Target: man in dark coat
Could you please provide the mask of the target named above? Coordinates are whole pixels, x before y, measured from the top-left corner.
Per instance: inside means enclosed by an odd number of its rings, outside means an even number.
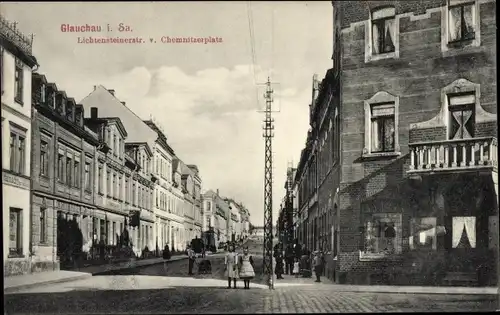
[[[288,245],[285,251],[285,274],[290,275],[294,274],[293,273],[294,254],[293,250],[292,245]]]
[[[276,263],[275,269],[275,273],[277,277],[277,279],[283,279],[282,275],[284,270],[283,269],[283,252],[282,245],[283,244],[279,243],[275,245],[274,250],[274,256]]]

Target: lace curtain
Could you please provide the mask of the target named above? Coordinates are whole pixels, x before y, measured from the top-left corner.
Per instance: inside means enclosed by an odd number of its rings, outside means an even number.
[[[449,31],[449,40],[454,41],[462,39],[467,39],[473,37],[474,32],[473,21],[473,5],[467,5],[462,7],[463,6],[454,7],[449,9],[449,19],[448,23]],[[465,31],[465,34],[462,34],[462,31]],[[463,10],[463,17],[462,14],[462,8]]]
[[[372,27],[372,42],[373,52],[374,54],[378,54],[380,53],[379,48],[379,40],[380,36],[378,26],[377,24],[373,24]]]
[[[371,142],[371,150],[374,152],[380,151],[381,147],[380,146],[381,142],[379,140],[379,121],[373,118],[372,123]]]
[[[476,247],[476,217],[453,217],[452,226],[452,247],[456,249],[459,245],[464,229],[465,227],[465,233],[471,247],[472,248]]]
[[[386,20],[385,23],[385,38],[384,49],[386,52],[389,51],[393,51],[394,49],[394,40],[396,35],[395,32],[395,20]]]

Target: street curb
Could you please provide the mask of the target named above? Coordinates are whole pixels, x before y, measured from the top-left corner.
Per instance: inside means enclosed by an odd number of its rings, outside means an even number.
[[[140,268],[164,263],[163,259],[162,261],[160,261],[149,263],[132,266],[127,266],[118,268],[110,269],[102,271],[98,271],[90,274],[93,276],[96,275],[102,275],[111,272],[123,270],[127,270],[136,268]],[[180,257],[173,260],[168,260],[168,262],[173,262],[186,259],[189,258],[186,256],[177,256]],[[211,257],[219,254],[221,253],[216,253],[206,257]]]
[[[32,283],[14,286],[9,287],[5,288],[4,286],[4,294],[13,293],[17,292],[21,290],[29,289],[31,288],[44,286],[54,284],[74,281],[86,279],[92,277],[92,274],[88,273],[84,273],[84,274],[77,276],[70,277],[66,278],[62,278],[58,279]]]
[[[114,268],[110,268],[106,270],[98,271],[92,273],[88,273],[93,276],[102,275],[111,272],[123,270],[127,270],[137,268],[145,267],[154,265],[158,264],[162,264],[164,263],[163,259],[162,261],[159,261],[148,263],[134,265],[130,265],[121,267]],[[185,259],[187,259],[187,256],[183,256],[173,260],[168,260],[168,262],[173,262]]]
[[[357,290],[341,289],[339,290],[332,290],[332,292],[337,292],[360,293],[370,293],[393,294],[409,294],[416,295],[414,294],[423,295],[496,295],[499,293],[485,292],[451,292],[429,291],[425,292],[421,291],[402,291],[380,290]]]

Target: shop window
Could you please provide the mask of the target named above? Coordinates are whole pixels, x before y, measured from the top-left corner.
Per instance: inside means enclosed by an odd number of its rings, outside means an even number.
[[[430,250],[437,250],[437,234],[436,217],[428,217],[426,218],[415,218],[411,219],[410,223],[410,228],[409,245],[410,249],[415,250],[425,249]]]
[[[383,254],[383,255],[400,253],[402,250],[401,242],[402,238],[401,231],[401,214],[382,214],[373,214],[369,219],[365,221],[364,229],[364,248],[363,252],[369,254]]]
[[[452,248],[476,248],[476,217],[453,217],[452,222]]]
[[[46,218],[47,209],[45,208],[41,208],[40,211],[40,216],[39,220],[40,228],[40,244],[42,244],[46,243],[47,239],[46,238],[46,227],[47,223]]]
[[[16,208],[10,208],[9,212],[9,256],[18,256],[22,255],[22,209]]]

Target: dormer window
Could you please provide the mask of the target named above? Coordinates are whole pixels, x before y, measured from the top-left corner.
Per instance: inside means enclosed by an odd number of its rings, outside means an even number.
[[[66,107],[66,118],[71,121],[74,121],[74,117],[73,116],[74,112],[74,108],[72,103],[68,101]]]
[[[40,87],[40,101],[41,103],[45,103],[46,101],[46,88],[47,88],[45,84],[42,83]]]
[[[83,118],[82,120],[83,114],[83,108],[80,106],[76,106],[75,111],[75,123],[81,127],[82,126]]]
[[[64,103],[63,105],[64,100],[62,96],[63,95],[59,95],[56,99],[56,110],[59,114],[63,114],[64,112]]]

